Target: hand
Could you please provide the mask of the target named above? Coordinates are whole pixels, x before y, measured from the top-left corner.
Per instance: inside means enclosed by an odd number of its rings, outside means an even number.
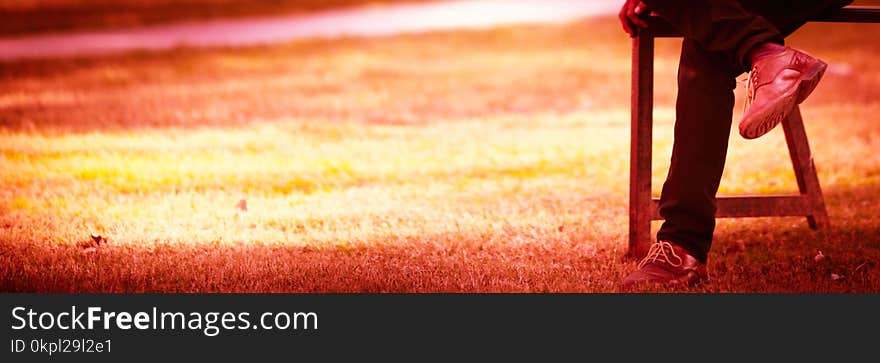
[[[619,18],[623,27],[624,31],[632,37],[638,36],[638,30],[641,29],[647,28],[648,24],[640,16],[648,12],[648,6],[639,0],[626,0],[619,13]]]

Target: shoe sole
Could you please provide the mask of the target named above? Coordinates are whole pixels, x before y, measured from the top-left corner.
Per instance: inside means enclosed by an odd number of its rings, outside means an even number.
[[[827,68],[827,64],[821,60],[817,60],[817,64],[813,66],[810,70],[802,76],[799,86],[797,104],[800,104],[805,101],[808,96],[812,93],[822,78]]]
[[[754,139],[764,135],[770,131],[790,115],[795,107],[805,101],[814,90],[822,78],[827,68],[827,63],[817,59],[815,64],[802,75],[795,90],[784,96],[786,101],[779,104],[788,106],[780,110],[775,110],[767,116],[762,118],[763,122],[740,128],[740,135],[746,139]],[[790,102],[791,98],[795,98],[795,102]]]

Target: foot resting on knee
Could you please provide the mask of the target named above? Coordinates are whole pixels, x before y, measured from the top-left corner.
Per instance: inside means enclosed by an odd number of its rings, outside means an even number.
[[[749,75],[748,87],[744,113],[739,126],[740,134],[747,139],[752,139],[762,136],[770,131],[783,120],[789,116],[796,106],[804,101],[812,92],[822,77],[827,67],[826,63],[808,54],[789,47],[784,47],[781,52],[773,53],[772,49],[768,49],[758,52],[753,52],[756,59],[753,63],[752,70]]]

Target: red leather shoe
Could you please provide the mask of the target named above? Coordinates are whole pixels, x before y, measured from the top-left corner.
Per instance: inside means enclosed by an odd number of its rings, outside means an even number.
[[[638,270],[627,276],[623,282],[623,287],[628,288],[638,285],[656,284],[661,285],[694,285],[708,279],[708,271],[706,265],[700,262],[679,245],[666,241],[660,241],[652,245],[647,255],[638,265]]]
[[[748,88],[744,114],[739,126],[740,135],[747,139],[757,138],[769,132],[792,112],[795,106],[803,102],[812,92],[821,79],[827,67],[826,63],[814,57],[790,47],[786,47],[784,52],[756,61],[749,75]]]

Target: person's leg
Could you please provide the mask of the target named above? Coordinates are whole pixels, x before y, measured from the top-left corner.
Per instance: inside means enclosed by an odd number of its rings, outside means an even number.
[[[820,59],[799,50],[766,42],[757,44],[747,51],[742,63],[750,68],[749,79],[743,116],[739,124],[739,134],[747,139],[758,138],[768,133],[790,115],[792,111],[810,95],[821,80],[828,65]],[[780,0],[770,1],[742,0],[743,8],[754,14],[758,14],[772,24],[784,36],[793,32],[812,18],[823,12],[837,10],[851,1],[845,0],[816,0],[802,1]]]
[[[715,225],[715,197],[723,171],[731,128],[734,99],[735,78],[739,72],[736,66],[728,62],[724,54],[707,50],[690,38],[683,40],[678,75],[678,89],[672,158],[667,177],[662,189],[659,212],[665,220],[657,236],[658,240],[675,242],[686,249],[701,262],[705,262],[711,243]]]
[[[805,24],[808,20],[826,12],[838,10],[843,7],[852,3],[853,0],[738,0],[745,10],[755,14],[758,14],[772,24],[780,33],[783,37],[787,37]]]
[[[751,68],[749,53],[755,49],[768,43],[782,45],[785,37],[793,32],[811,18],[823,12],[849,4],[853,0],[642,0],[651,10],[667,20],[683,34],[709,52],[724,54],[729,63],[737,65],[742,73]]]
[[[678,29],[684,36],[700,46],[707,52],[722,54],[728,64],[736,64],[741,73],[749,68],[746,60],[748,52],[757,45],[769,42],[780,44],[784,43],[784,37],[776,27],[765,18],[747,9],[737,0],[642,0],[650,10],[658,14]]]
[[[663,186],[659,212],[665,220],[657,236],[658,243],[653,244],[648,254],[639,265],[639,270],[629,275],[623,282],[624,287],[645,283],[669,283],[692,284],[709,277],[705,265],[715,226],[715,198],[724,166],[731,127],[734,102],[735,77],[739,74],[737,66],[728,62],[726,55],[719,52],[710,52],[690,38],[685,38],[682,45],[678,74],[678,89],[672,158],[666,181]]]

